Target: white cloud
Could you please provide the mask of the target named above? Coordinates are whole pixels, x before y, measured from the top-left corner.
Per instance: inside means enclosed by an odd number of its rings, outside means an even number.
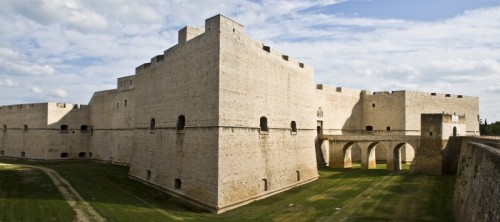
[[[43,90],[37,87],[32,87],[30,90],[31,93],[38,94],[43,94],[44,92]]]
[[[481,112],[490,115],[496,109],[483,105],[496,99],[499,86],[493,85],[500,80],[500,7],[472,10],[446,20],[421,22],[392,19],[378,19],[359,17],[351,18],[336,14],[318,13],[316,9],[342,1],[284,0],[243,1],[236,0],[192,1],[177,0],[167,1],[90,0],[84,1],[71,0],[9,1],[0,2],[0,78],[6,86],[5,78],[27,87],[8,87],[3,93],[2,103],[20,103],[22,99],[13,95],[21,89],[32,92],[40,102],[50,99],[64,98],[71,102],[86,103],[94,91],[114,87],[116,77],[133,74],[135,67],[177,43],[177,30],[183,26],[203,26],[206,18],[221,13],[244,25],[247,35],[307,64],[314,68],[316,81],[320,83],[377,91],[388,91],[406,89],[481,96]],[[72,87],[71,93],[49,89],[59,89],[61,85]],[[38,94],[30,86],[38,86]]]
[[[0,86],[4,86],[8,87],[15,86],[19,85],[19,83],[11,80],[9,79],[0,79]]]
[[[62,89],[51,89],[53,90],[49,90],[49,95],[54,96],[52,97],[64,98],[68,97],[68,94]]]

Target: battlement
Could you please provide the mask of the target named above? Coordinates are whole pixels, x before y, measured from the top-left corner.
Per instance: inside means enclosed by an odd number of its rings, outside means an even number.
[[[199,28],[186,26],[185,27],[178,31],[178,44],[182,44],[204,33],[204,30],[201,28]]]
[[[214,32],[228,32],[243,33],[243,25],[242,25],[235,21],[223,15],[219,14],[205,20],[205,33]]]
[[[279,59],[283,61],[289,62],[291,64],[296,64],[297,67],[304,68],[307,66],[304,63],[289,56],[271,48],[270,46],[265,45],[261,43],[260,46],[262,49],[262,50],[266,52],[275,58]],[[310,67],[306,67],[311,69],[313,69]]]
[[[316,91],[323,91],[324,93],[331,94],[341,94],[346,95],[359,96],[362,91],[362,90],[357,89],[353,89],[344,87],[336,86],[331,86],[323,84],[316,84]]]
[[[135,79],[135,75],[131,75],[129,76],[121,77],[117,79],[117,88],[119,91],[133,89],[135,88],[135,84],[134,83]]]
[[[0,112],[3,111],[13,110],[28,109],[35,109],[46,108],[47,104],[48,103],[37,103],[35,104],[17,104],[0,106]]]

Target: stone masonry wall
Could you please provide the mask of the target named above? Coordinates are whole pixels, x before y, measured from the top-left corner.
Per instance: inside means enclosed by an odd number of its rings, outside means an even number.
[[[260,198],[317,178],[314,144],[316,133],[314,100],[309,99],[314,96],[314,84],[312,68],[286,55],[280,53],[245,36],[241,25],[221,16],[220,37],[220,48],[219,135],[219,178],[218,195],[220,212],[253,200]],[[261,131],[260,122],[261,117],[267,118],[268,132]],[[292,121],[296,124],[297,132],[291,132]]]
[[[148,183],[153,184],[177,195],[182,196],[206,207],[212,209],[217,209],[217,200],[218,188],[217,181],[218,159],[218,114],[219,104],[218,100],[219,72],[219,21],[215,17],[206,20],[205,32],[195,36],[189,35],[190,41],[185,41],[180,37],[180,43],[165,51],[163,55],[156,56],[151,61],[140,66],[136,69],[135,102],[135,126],[130,175]],[[185,127],[181,130],[177,130],[177,123],[182,115],[185,119]]]
[[[362,96],[362,130],[369,131],[367,127],[371,126],[374,133],[391,135],[398,134],[404,134],[406,129],[404,124],[405,122],[405,96],[404,91],[382,92],[377,92],[370,94],[366,91]]]
[[[135,105],[134,82],[132,78],[123,77],[118,80],[118,89],[99,92],[94,94],[90,102],[91,124],[90,145],[89,149],[90,157],[94,159],[117,162],[126,164],[130,163],[132,152],[135,121],[134,122]]]
[[[478,97],[444,94],[437,94],[433,95],[432,93],[406,91],[406,100],[405,104],[406,108],[406,124],[405,128],[408,130],[417,132],[420,128],[420,114],[425,113],[437,113],[452,114],[464,116],[466,120],[465,125],[467,135],[479,135],[479,101]]]
[[[362,129],[361,122],[362,118],[361,99],[362,90],[351,89],[340,87],[334,87],[321,84],[317,84],[314,96],[316,116],[317,121],[323,121],[323,133],[331,135],[342,135],[359,133]]]
[[[52,103],[44,103],[40,104],[26,104],[20,105],[2,106],[0,110],[0,124],[2,128],[0,135],[0,156],[5,156],[36,159],[47,159],[78,158],[80,154],[86,156],[88,149],[88,135],[86,131],[81,131],[81,125],[89,125],[89,113],[88,106],[80,106],[72,104]],[[61,130],[62,125],[68,126],[65,130]]]
[[[462,147],[461,154],[457,171],[457,178],[454,195],[454,203],[455,219],[460,222],[475,221],[500,221],[500,159],[500,143],[496,143],[496,146],[490,146],[478,143],[472,142]]]

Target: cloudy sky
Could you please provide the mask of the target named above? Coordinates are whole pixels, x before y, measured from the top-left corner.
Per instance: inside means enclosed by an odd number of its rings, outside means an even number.
[[[243,24],[248,35],[313,67],[317,83],[376,91],[411,90],[479,96],[481,119],[487,118],[489,122],[500,121],[500,0],[328,0],[318,1],[296,0],[222,0],[202,1],[172,0],[168,1],[136,0],[4,0],[0,3],[0,105],[43,102],[65,102],[87,104],[93,92],[114,88],[117,77],[134,74],[135,67],[143,63],[176,43],[178,30],[186,25],[202,27],[205,19],[217,14],[223,14]]]

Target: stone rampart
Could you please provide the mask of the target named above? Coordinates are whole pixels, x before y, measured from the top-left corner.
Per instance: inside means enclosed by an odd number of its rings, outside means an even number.
[[[461,153],[457,173],[457,179],[455,187],[454,202],[455,219],[458,221],[500,221],[500,141],[494,142],[475,139],[482,143],[472,142],[462,145]]]

